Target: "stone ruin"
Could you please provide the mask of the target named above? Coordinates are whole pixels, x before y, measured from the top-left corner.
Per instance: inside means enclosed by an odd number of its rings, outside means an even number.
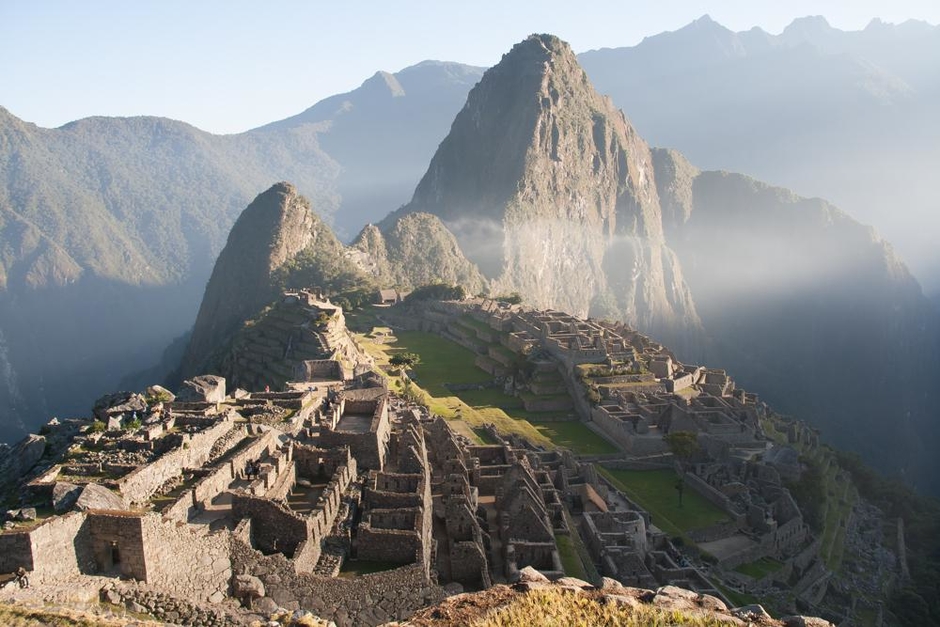
[[[224,378],[209,375],[188,380],[175,398],[167,391],[109,395],[95,405],[96,421],[72,420],[50,423],[51,437],[68,442],[57,462],[33,471],[21,488],[24,505],[41,513],[0,533],[0,573],[25,567],[36,584],[90,574],[135,580],[149,588],[120,588],[131,603],[154,594],[236,610],[240,604],[262,612],[280,608],[310,611],[342,625],[375,625],[404,618],[455,589],[480,589],[519,578],[522,571],[533,568],[552,580],[565,575],[560,544],[583,545],[584,565],[627,585],[651,588],[669,582],[703,594],[723,595],[699,568],[693,567],[651,517],[598,473],[594,464],[565,451],[547,451],[487,428],[488,444],[474,444],[452,430],[447,421],[390,393],[383,379],[339,358],[295,363],[297,378],[276,391],[231,389]],[[624,450],[611,467],[672,468],[662,437],[673,431],[695,432],[701,453],[682,468],[687,485],[723,510],[729,521],[693,533],[695,542],[716,556],[720,573],[767,555],[786,562],[779,577],[792,577],[811,601],[826,573],[819,557],[819,540],[810,534],[784,482],[800,476],[792,447],[769,446],[762,426],[768,410],[754,395],[738,390],[725,372],[681,365],[659,345],[620,326],[574,319],[558,312],[529,313],[482,304],[473,314],[521,350],[543,349],[542,364],[563,373],[568,386],[578,365],[649,369],[641,375],[611,375],[610,386],[627,385],[589,409],[586,419]],[[800,423],[788,423],[788,442],[815,443],[817,435]],[[453,307],[433,320],[447,329],[447,319],[467,310]],[[316,305],[301,293],[295,305]],[[693,395],[676,395],[677,386],[695,390]]]

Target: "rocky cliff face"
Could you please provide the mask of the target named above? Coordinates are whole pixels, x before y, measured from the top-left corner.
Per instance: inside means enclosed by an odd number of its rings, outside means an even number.
[[[363,269],[373,276],[380,285],[395,286],[410,289],[436,282],[463,285],[472,295],[484,291],[486,281],[476,266],[465,257],[453,234],[448,230],[437,216],[425,213],[411,213],[398,218],[384,233],[375,225],[367,225],[351,246],[351,251]]]
[[[679,345],[700,326],[698,317],[675,255],[666,247],[650,149],[610,101],[595,92],[568,45],[552,36],[538,34],[515,46],[475,87],[435,155],[410,204],[398,213],[428,212],[440,217],[456,236],[465,254],[482,268],[494,292],[520,292],[533,306],[558,308],[575,313],[617,317]]]
[[[184,379],[198,373],[213,352],[220,349],[245,320],[250,319],[274,299],[282,286],[284,273],[292,269],[290,265],[306,251],[341,260],[343,247],[332,232],[311,210],[309,202],[289,183],[278,183],[257,197],[238,218],[216,263],[203,298],[183,364],[182,373]]]

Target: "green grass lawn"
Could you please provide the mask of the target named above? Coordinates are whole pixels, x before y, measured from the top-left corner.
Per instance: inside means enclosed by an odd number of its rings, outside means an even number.
[[[761,579],[766,576],[776,572],[783,567],[783,563],[769,557],[765,557],[758,560],[735,567],[736,571],[756,579]]]
[[[501,390],[497,388],[488,388],[480,390],[472,390],[460,391],[455,394],[469,405],[479,408],[486,407],[496,407],[504,409],[513,408],[523,408],[523,400],[519,398],[507,395]]]
[[[415,331],[401,331],[396,333],[397,341],[390,348],[389,353],[404,352],[414,352],[421,356],[421,362],[413,369],[418,379],[417,383],[434,396],[449,396],[453,393],[445,387],[444,383],[482,383],[492,380],[491,376],[474,365],[475,354],[469,350],[434,334]]]
[[[565,574],[569,576],[581,579],[585,581],[588,577],[581,559],[571,537],[560,534],[556,535],[556,543]]]
[[[541,433],[558,445],[570,449],[577,454],[588,455],[599,455],[618,453],[618,448],[592,430],[586,425],[579,421],[549,422],[541,422],[530,420],[531,424]]]
[[[729,519],[724,512],[686,485],[683,495],[683,505],[679,507],[678,492],[675,487],[678,478],[674,470],[611,470],[597,466],[598,470],[639,505],[650,513],[653,524],[672,536],[684,536],[687,531],[706,527]]]
[[[361,560],[346,560],[343,564],[339,575],[340,577],[351,578],[369,574],[391,570],[401,567],[404,564],[390,562]]]

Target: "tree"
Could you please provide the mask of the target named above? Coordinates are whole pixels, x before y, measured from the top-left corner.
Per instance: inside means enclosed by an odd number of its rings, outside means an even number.
[[[399,353],[393,356],[389,360],[390,364],[397,367],[402,367],[402,366],[410,368],[420,363],[421,360],[420,355],[412,352],[405,352],[403,353]]]
[[[696,433],[689,431],[675,431],[663,436],[670,450],[683,465],[687,463],[697,455],[701,449],[699,445]]]

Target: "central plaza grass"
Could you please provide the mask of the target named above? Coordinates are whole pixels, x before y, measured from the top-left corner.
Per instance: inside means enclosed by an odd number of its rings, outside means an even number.
[[[562,421],[542,422],[530,420],[531,424],[546,437],[558,445],[569,449],[583,455],[604,455],[618,453],[618,449],[604,438],[593,431],[585,424],[579,421]]]
[[[521,435],[534,444],[551,448],[566,447],[578,454],[590,455],[616,453],[619,449],[579,421],[539,422],[538,417],[553,418],[557,415],[524,411],[522,399],[505,394],[501,389],[491,388],[452,391],[444,384],[483,384],[492,380],[492,376],[475,366],[476,353],[435,334],[416,331],[399,331],[392,335],[387,328],[382,328],[381,339],[360,326],[359,342],[382,365],[387,365],[390,357],[397,353],[412,352],[420,355],[420,363],[413,367],[414,383],[426,393],[426,400],[431,411],[454,421],[453,426],[457,431],[478,442],[484,442],[482,426],[492,422],[501,433]],[[392,387],[399,385],[399,377],[389,376]]]
[[[397,341],[389,351],[392,355],[397,352],[414,352],[421,356],[421,362],[413,368],[418,384],[433,396],[452,396],[452,392],[444,386],[445,383],[462,384],[485,383],[493,378],[474,365],[475,354],[469,350],[434,334],[416,331],[400,331],[395,334]]]
[[[680,508],[676,484],[679,478],[672,469],[654,470],[614,470],[598,467],[599,471],[639,505],[650,513],[653,524],[668,534],[675,536],[683,536],[688,532],[728,520],[724,512],[696,492],[687,483],[684,488],[682,505]]]

